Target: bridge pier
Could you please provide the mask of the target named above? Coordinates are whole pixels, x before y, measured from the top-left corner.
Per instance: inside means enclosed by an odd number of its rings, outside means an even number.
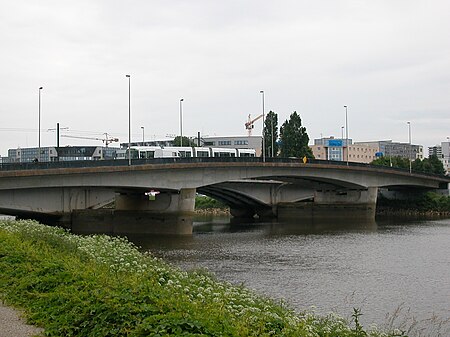
[[[192,216],[194,211],[196,190],[192,188],[178,191],[163,191],[154,197],[146,195],[143,191],[139,193],[116,194],[110,189],[68,188],[55,188],[9,191],[0,191],[1,213],[15,215],[21,218],[35,219],[43,223],[62,226],[78,232],[101,233],[131,233],[192,234]],[[115,208],[103,208],[104,205],[115,203]]]
[[[350,188],[338,187],[325,183],[317,184],[316,188],[304,182],[290,183],[275,181],[248,181],[244,182],[229,182],[201,189],[212,196],[217,196],[230,206],[230,212],[233,217],[252,218],[256,215],[260,218],[264,219],[277,218],[281,219],[298,218],[346,218],[369,219],[375,217],[377,194],[378,187],[358,188]]]
[[[321,190],[315,191],[313,201],[290,203],[282,203],[278,204],[278,219],[305,218],[330,219],[346,218],[347,219],[370,219],[375,217],[377,194],[378,187],[370,187],[366,189],[338,190]]]
[[[65,225],[75,233],[83,233],[122,234],[142,234],[177,235],[188,235],[192,234],[193,216],[186,214],[159,214],[149,211],[121,210],[107,209],[100,210],[75,210],[70,215],[70,222]]]
[[[187,189],[182,189],[179,191],[162,191],[153,197],[144,193],[137,193],[117,194],[115,200],[115,209],[121,211],[143,211],[152,212],[158,214],[191,214],[194,212],[195,204],[196,188],[189,188]]]
[[[72,210],[68,225],[75,232],[103,233],[120,234],[133,233],[179,235],[192,234],[192,219],[194,211],[196,190],[191,188],[178,191],[163,191],[154,196],[143,193],[137,193],[117,194],[115,198],[115,209],[87,210]]]

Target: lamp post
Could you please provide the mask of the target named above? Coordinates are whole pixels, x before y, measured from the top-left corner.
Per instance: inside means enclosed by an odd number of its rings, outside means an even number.
[[[344,147],[344,143],[343,145],[344,139],[344,126],[341,126],[341,137],[342,149],[343,151]],[[342,150],[342,152],[341,161],[343,161],[344,157],[344,153]]]
[[[411,174],[412,170],[412,164],[411,159],[412,161],[411,154],[411,125],[410,121],[407,122],[408,126],[408,135],[409,153],[408,157],[409,161],[409,171]]]
[[[131,166],[131,77],[130,75],[126,75],[126,78],[128,78],[128,123],[129,134],[128,141],[128,165]]]
[[[185,100],[182,98],[181,97],[179,105],[180,119],[180,147],[184,146],[183,145],[183,127],[182,110],[182,102]]]
[[[263,162],[265,162],[265,137],[264,133],[265,123],[265,99],[264,92],[263,90],[259,90],[262,95],[262,126],[263,124],[262,131],[262,148]]]
[[[144,132],[144,126],[141,126],[142,132],[142,142],[143,144],[142,145],[144,146],[145,139]]]
[[[346,133],[346,144],[347,150],[346,157],[347,167],[349,164],[349,152],[348,135],[348,110],[347,112],[348,106],[346,105],[344,105],[345,111],[345,115]]]
[[[273,126],[275,114],[272,111],[271,120],[271,153],[272,159],[274,156],[274,124]]]
[[[44,87],[39,87],[39,91],[38,114],[38,156],[37,158],[39,162],[41,159],[41,138],[40,134],[41,128],[41,91],[43,88]]]

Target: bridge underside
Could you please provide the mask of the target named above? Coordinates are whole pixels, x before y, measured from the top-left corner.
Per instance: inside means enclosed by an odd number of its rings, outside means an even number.
[[[257,216],[261,218],[274,217],[281,219],[309,217],[324,218],[340,217],[373,218],[375,214],[377,187],[366,188],[353,186],[349,187],[338,186],[322,181],[306,181],[298,180],[294,181],[262,180],[249,180],[221,183],[196,189],[199,193],[207,195],[219,200],[230,206],[231,214],[236,217],[252,217]]]

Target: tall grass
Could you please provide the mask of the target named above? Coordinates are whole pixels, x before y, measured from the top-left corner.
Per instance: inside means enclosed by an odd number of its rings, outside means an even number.
[[[23,308],[26,312],[29,322],[44,328],[46,336],[312,336],[342,337],[377,336],[404,336],[399,330],[384,334],[374,327],[366,331],[358,322],[359,312],[355,312],[354,321],[350,323],[335,315],[320,316],[310,313],[296,313],[286,305],[258,295],[243,287],[238,287],[226,282],[219,282],[212,276],[202,271],[186,272],[173,267],[150,255],[140,253],[136,247],[125,239],[105,236],[76,236],[62,229],[45,226],[33,221],[0,221],[0,294],[6,303]]]

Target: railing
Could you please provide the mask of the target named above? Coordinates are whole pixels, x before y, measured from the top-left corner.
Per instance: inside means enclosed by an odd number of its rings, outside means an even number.
[[[8,163],[0,163],[0,171],[32,170],[47,169],[70,168],[101,167],[117,167],[128,166],[128,159],[114,159],[110,160],[96,160],[74,161],[44,162]],[[180,157],[182,158],[164,158],[142,159],[132,159],[131,164],[133,166],[149,164],[194,163],[263,163],[262,157]],[[340,167],[345,166],[378,169],[389,171],[393,171],[409,173],[409,169],[382,166],[360,163],[312,159],[308,159],[306,165],[309,163],[313,164],[330,165]],[[303,164],[303,158],[275,158],[265,157],[265,163],[290,163]],[[419,174],[432,177],[447,178],[450,182],[450,177],[434,174],[413,171],[414,174]]]

